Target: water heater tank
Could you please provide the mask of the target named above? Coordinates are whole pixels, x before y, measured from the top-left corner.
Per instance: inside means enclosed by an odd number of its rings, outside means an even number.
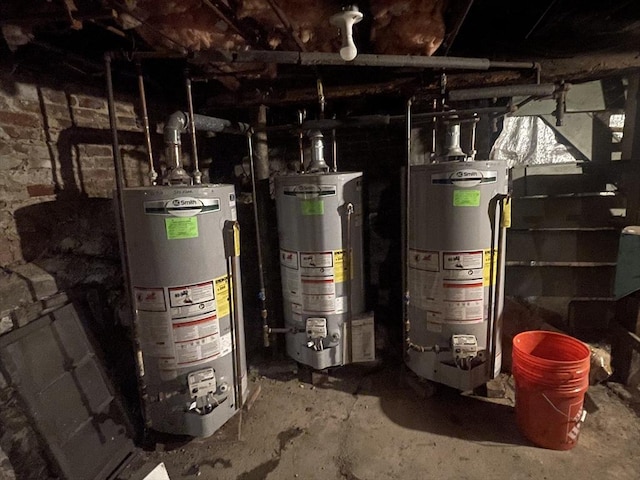
[[[462,390],[472,389],[485,383],[499,373],[501,365],[500,320],[504,299],[502,286],[495,283],[497,279],[503,279],[504,257],[504,235],[500,235],[501,228],[500,213],[508,188],[506,163],[499,161],[453,161],[411,167],[408,218],[407,276],[409,295],[407,313],[410,342],[427,350],[409,349],[407,360],[408,367],[421,377]]]
[[[137,339],[142,353],[144,372],[141,378],[144,388],[145,409],[150,427],[160,432],[205,437],[212,434],[241,408],[247,385],[239,263],[239,236],[237,228],[234,187],[230,185],[202,185],[127,188],[123,192],[125,242],[129,265],[129,278],[134,300]]]
[[[348,363],[354,360],[354,339],[358,356],[358,360],[374,360],[373,344],[363,337],[372,338],[372,318],[368,320],[358,318],[365,308],[363,261],[361,172],[347,173],[314,173],[277,176],[275,181],[285,325],[291,330],[286,336],[287,354],[295,360],[319,370]]]

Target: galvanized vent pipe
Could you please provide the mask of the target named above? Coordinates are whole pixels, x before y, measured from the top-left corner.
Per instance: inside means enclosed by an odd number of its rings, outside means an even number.
[[[173,171],[169,178],[178,181],[183,180],[188,176],[183,168],[181,157],[181,134],[187,131],[189,125],[191,125],[191,129],[210,132],[236,134],[245,134],[251,130],[248,124],[197,114],[190,115],[187,112],[177,111],[170,115],[165,124],[163,132],[167,158],[167,163]]]

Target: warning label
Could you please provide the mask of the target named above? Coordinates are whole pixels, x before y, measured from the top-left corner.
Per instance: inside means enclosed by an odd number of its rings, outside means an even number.
[[[488,249],[484,251],[483,283],[485,287],[495,284],[497,276],[497,261],[498,255],[496,249]]]
[[[162,288],[148,288],[134,287],[134,291],[136,306],[136,310],[156,312],[162,312],[166,311],[166,305],[164,291]]]
[[[466,270],[479,269],[483,268],[483,251],[474,251],[470,252],[443,252],[443,266],[444,270]]]
[[[324,268],[333,266],[333,252],[300,252],[300,264],[302,268]]]
[[[437,331],[436,325],[440,323],[467,323],[482,322],[484,317],[484,303],[485,289],[484,276],[486,267],[484,251],[461,251],[453,252],[423,251],[415,249],[410,249],[408,276],[411,304],[426,311],[429,331]]]
[[[221,351],[219,324],[217,316],[213,315],[184,322],[174,322],[172,326],[177,367],[190,366],[204,363],[219,355]]]
[[[213,282],[206,282],[198,284],[178,287],[169,288],[170,303],[171,307],[176,307],[201,303],[214,300]]]
[[[353,264],[352,258],[351,258],[347,259],[346,250],[333,251],[333,257],[335,280],[336,283],[340,283],[345,281],[345,279],[349,278],[349,273],[351,270],[351,280],[353,277],[353,271],[350,269]],[[348,256],[352,257],[352,255]]]
[[[217,313],[218,318],[224,317],[230,314],[229,282],[228,281],[227,274],[223,276],[219,277],[214,280],[215,290],[215,297]]]
[[[352,264],[352,258],[347,259],[347,251],[341,250],[318,252],[299,252],[281,249],[280,253],[281,273],[283,284],[283,295],[286,301],[291,302],[294,320],[301,320],[303,313],[310,314],[323,313],[321,314],[343,313],[348,310],[342,297],[337,297],[337,285],[346,281],[349,277],[353,278],[353,271],[349,269]]]
[[[414,249],[409,249],[409,262],[410,268],[427,271],[436,272],[440,271],[439,260],[439,252],[435,251],[426,251]]]
[[[282,249],[280,251],[280,261],[281,265],[288,268],[298,270],[298,253],[294,251],[290,251]]]

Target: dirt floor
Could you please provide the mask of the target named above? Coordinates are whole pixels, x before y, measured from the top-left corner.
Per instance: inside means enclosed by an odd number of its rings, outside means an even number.
[[[492,399],[463,394],[441,386],[432,397],[423,398],[421,390],[409,385],[401,366],[349,366],[334,370],[325,383],[316,386],[302,381],[294,363],[281,362],[252,370],[253,387],[260,386],[260,394],[250,410],[236,416],[210,438],[185,442],[159,441],[151,451],[144,451],[121,478],[128,478],[136,466],[146,462],[164,462],[172,480],[185,478],[257,480],[262,479],[337,479],[357,480],[380,479],[550,479],[639,479],[640,475],[640,419],[606,384],[590,387],[585,404],[589,412],[576,447],[568,451],[547,450],[533,446],[518,432],[515,422],[513,392],[509,387],[504,398]]]

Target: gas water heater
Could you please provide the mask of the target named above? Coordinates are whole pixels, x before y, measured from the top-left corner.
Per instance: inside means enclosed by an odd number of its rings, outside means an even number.
[[[199,185],[195,186],[166,186],[130,188],[124,190],[124,219],[131,288],[133,292],[138,337],[143,359],[146,408],[152,428],[162,432],[204,437],[211,435],[238,411],[246,394],[247,382],[241,302],[241,291],[234,187],[230,185]]]
[[[462,390],[468,390],[479,386],[498,375],[501,367],[500,322],[504,300],[503,292],[505,241],[504,229],[508,218],[508,184],[506,163],[502,161],[477,161],[468,159],[459,147],[459,126],[453,126],[454,145],[449,146],[448,153],[434,163],[409,167],[406,211],[408,220],[405,271],[407,286],[407,297],[405,307],[407,365],[418,376]]]
[[[196,128],[223,130],[229,122],[207,117],[195,116],[191,113],[175,112],[165,124],[164,134],[168,167],[159,186],[125,188],[119,193],[123,230],[123,246],[126,253],[129,281],[134,309],[141,395],[147,426],[160,432],[201,437],[210,436],[241,408],[248,389],[244,339],[239,249],[239,230],[236,218],[236,203],[234,185],[201,185],[196,156],[193,175],[182,167],[180,135],[189,128],[193,133]],[[150,159],[152,182],[157,178]]]
[[[330,172],[323,156],[323,141],[321,132],[312,132],[312,159],[305,173],[277,176],[275,182],[285,326],[288,331],[286,335],[286,347],[288,355],[298,362],[318,370],[353,362],[374,360],[373,317],[365,314],[362,225],[362,172]]]

